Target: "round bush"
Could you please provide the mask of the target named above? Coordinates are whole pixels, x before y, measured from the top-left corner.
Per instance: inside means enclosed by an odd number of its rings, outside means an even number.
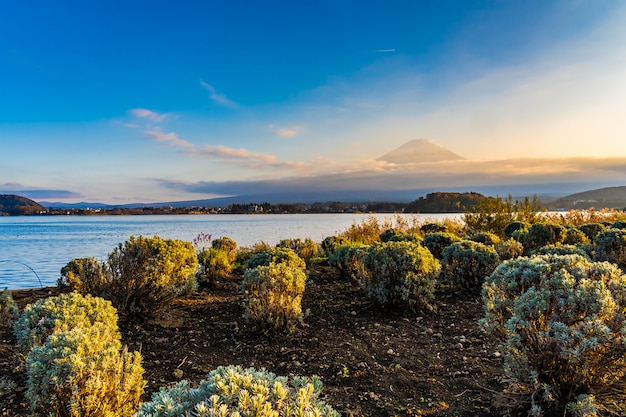
[[[523,252],[523,245],[519,242],[513,238],[509,238],[509,239],[502,241],[495,246],[496,251],[501,261],[507,260],[515,258],[522,256]]]
[[[196,275],[198,282],[203,284],[216,282],[214,280],[225,278],[231,275],[233,268],[231,257],[227,251],[214,247],[212,247],[198,253],[199,270]]]
[[[313,258],[319,255],[320,249],[318,245],[311,238],[307,238],[303,241],[299,239],[285,239],[281,241],[275,246],[281,248],[287,248],[291,249],[301,258],[307,263]]]
[[[257,416],[262,417],[297,416],[340,417],[339,413],[319,398],[322,390],[322,382],[315,376],[309,378],[299,377],[287,378],[276,375],[263,369],[259,370],[252,368],[244,369],[238,366],[220,367],[209,373],[207,379],[200,382],[198,387],[192,388],[188,381],[181,381],[171,388],[161,388],[159,392],[153,394],[151,401],[142,405],[136,417],[158,417],[181,416],[187,417],[232,416]]]
[[[423,245],[431,252],[436,259],[442,259],[444,249],[452,244],[461,240],[459,237],[454,234],[445,232],[435,232],[426,234],[423,241]]]
[[[584,232],[577,228],[568,228],[564,239],[562,243],[566,245],[586,244],[590,243],[590,240]]]
[[[232,239],[228,237],[222,237],[216,239],[212,241],[212,248],[224,251],[227,255],[230,263],[232,264],[235,260],[237,253],[237,243]]]
[[[253,254],[247,261],[246,268],[255,268],[259,266],[268,266],[272,264],[282,263],[288,266],[303,269],[307,268],[304,260],[298,256],[294,250],[287,248],[277,247],[261,251]]]
[[[607,261],[617,264],[622,270],[626,270],[626,229],[614,229],[610,228],[598,233],[595,242],[595,260],[600,261]]]
[[[540,412],[542,406],[552,407],[564,416],[564,410],[579,407],[582,401],[591,401],[590,406],[601,411],[614,400],[611,391],[621,392],[625,389],[626,363],[626,319],[623,313],[626,306],[626,278],[616,266],[607,262],[592,262],[578,255],[543,255],[530,258],[521,258],[504,262],[485,282],[483,293],[485,317],[481,322],[484,328],[500,336],[506,349],[504,373],[510,382],[509,393],[522,395],[533,403],[535,413]]]
[[[536,255],[578,255],[588,259],[590,259],[586,251],[578,246],[572,245],[562,244],[564,245],[547,245],[538,249],[536,252]]]
[[[110,302],[99,297],[93,297],[88,294],[84,296],[75,292],[39,300],[34,303],[27,305],[14,324],[14,332],[16,336],[18,350],[26,355],[34,346],[43,344],[50,335],[56,332],[67,331],[77,326],[88,327],[100,322],[106,325],[112,340],[120,338],[117,322],[118,317],[115,309]]]
[[[534,223],[527,231],[520,235],[520,239],[524,247],[524,253],[527,255],[545,245],[561,243],[565,238],[566,230],[563,226],[555,223]]]
[[[486,245],[495,247],[501,240],[499,236],[493,233],[489,232],[480,232],[472,234],[470,238],[471,241],[477,242]]]
[[[330,257],[335,250],[340,246],[348,244],[349,242],[347,238],[336,236],[329,236],[324,238],[321,244],[321,247],[326,256]]]
[[[425,234],[431,233],[442,232],[448,232],[448,228],[445,224],[437,223],[425,223],[420,227],[420,231]]]
[[[246,297],[246,315],[262,327],[269,330],[291,330],[302,321],[301,299],[304,292],[307,277],[303,268],[291,266],[286,263],[272,263],[268,266],[261,266],[246,269],[242,285],[242,289]]]
[[[494,247],[477,242],[464,240],[460,242],[453,243],[443,251],[442,271],[445,276],[459,286],[469,290],[479,291],[481,288],[486,276],[492,273],[495,268],[499,265],[500,261],[499,257]]]
[[[437,278],[441,268],[440,264],[426,248],[411,242],[388,242],[386,243],[376,243],[369,247],[363,259],[364,271],[359,280],[368,297],[384,306],[399,305],[405,305],[412,309],[421,309],[427,307],[432,299]]]
[[[339,246],[328,259],[329,265],[335,267],[341,272],[342,276],[357,279],[363,274],[363,258],[365,255],[369,246],[357,243]]]
[[[505,239],[514,238],[519,235],[523,233],[530,228],[530,224],[526,222],[518,221],[514,221],[507,224],[504,229],[504,235]]]
[[[11,327],[15,321],[18,317],[19,312],[18,307],[13,298],[11,293],[7,288],[0,293],[0,326],[6,326]]]
[[[598,233],[606,229],[607,227],[600,223],[589,223],[578,226],[578,229],[584,233],[591,242],[595,242],[595,239]]]

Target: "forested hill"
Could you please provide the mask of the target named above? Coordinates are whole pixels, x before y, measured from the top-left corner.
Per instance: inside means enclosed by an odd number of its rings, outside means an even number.
[[[431,193],[412,202],[407,205],[404,212],[413,213],[454,213],[469,212],[482,200],[486,198],[484,195],[474,192],[456,193],[458,192],[436,192]]]
[[[28,198],[16,195],[6,194],[0,194],[0,215],[28,215],[41,213],[46,211],[45,207]]]

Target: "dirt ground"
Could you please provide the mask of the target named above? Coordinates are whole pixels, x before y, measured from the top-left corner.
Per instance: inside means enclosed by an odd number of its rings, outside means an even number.
[[[477,321],[483,315],[479,296],[451,290],[438,289],[432,313],[416,314],[400,310],[384,311],[371,304],[354,281],[340,277],[333,268],[315,264],[311,269],[302,305],[306,314],[304,327],[290,334],[267,336],[242,318],[244,310],[238,277],[218,282],[214,286],[202,289],[192,297],[179,301],[157,321],[139,325],[120,324],[123,341],[132,350],[141,350],[147,380],[146,401],[153,391],[182,379],[198,382],[217,366],[233,364],[266,369],[280,375],[319,375],[324,383],[324,399],[344,416],[501,416],[507,413],[502,406],[502,361],[495,340],[478,331]],[[18,383],[18,389],[0,396],[1,416],[28,415],[28,407],[24,399],[25,381],[21,373],[16,373],[12,351],[15,341],[10,328],[0,326],[0,378],[7,377]],[[57,289],[46,289],[14,291],[14,298],[21,307],[39,298],[55,294]]]

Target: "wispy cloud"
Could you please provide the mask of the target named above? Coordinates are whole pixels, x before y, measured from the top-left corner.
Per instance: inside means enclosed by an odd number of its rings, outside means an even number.
[[[376,49],[378,50],[374,50],[374,52],[379,53],[387,53],[396,52],[396,49]]]
[[[170,146],[179,147],[192,150],[195,149],[195,145],[185,140],[179,138],[177,134],[173,132],[166,133],[157,129],[152,130],[147,130],[143,132],[153,140],[157,142],[163,143]]]
[[[162,122],[167,116],[167,114],[163,114],[152,111],[147,109],[141,108],[136,108],[129,111],[130,114],[136,117],[150,120],[156,122]]]
[[[282,128],[271,124],[267,126],[269,130],[279,137],[284,138],[289,138],[297,136],[299,132],[299,128]]]
[[[200,83],[203,88],[209,92],[209,98],[215,103],[221,106],[228,107],[232,108],[237,107],[237,103],[229,99],[223,94],[218,94],[216,90],[212,85],[205,82],[201,79]]]
[[[38,201],[44,199],[56,199],[79,198],[83,198],[82,194],[67,190],[53,189],[46,189],[28,186],[17,183],[5,183],[0,185],[0,194],[15,194],[29,198]]]

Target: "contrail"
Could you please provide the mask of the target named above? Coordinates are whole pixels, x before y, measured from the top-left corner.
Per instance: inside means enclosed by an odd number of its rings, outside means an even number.
[[[379,53],[388,52],[396,52],[396,49],[380,49],[379,50],[375,50],[373,51]]]

